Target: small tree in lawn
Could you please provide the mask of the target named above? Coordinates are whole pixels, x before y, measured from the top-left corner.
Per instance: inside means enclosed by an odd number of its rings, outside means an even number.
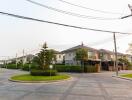
[[[38,64],[41,69],[48,69],[49,65],[55,60],[55,54],[53,50],[49,50],[46,48],[48,48],[46,43],[45,42],[41,50],[34,59],[33,61]]]
[[[81,48],[77,50],[76,53],[76,57],[75,55],[76,60],[77,60],[81,62],[81,67],[84,68],[84,61],[88,60],[88,50],[84,48]]]

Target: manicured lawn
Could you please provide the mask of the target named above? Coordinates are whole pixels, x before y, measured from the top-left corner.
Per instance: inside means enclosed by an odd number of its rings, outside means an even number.
[[[70,78],[70,76],[65,74],[60,74],[56,76],[33,76],[29,74],[25,74],[21,75],[18,75],[11,77],[11,80],[22,81],[53,81],[66,79]]]
[[[125,74],[121,75],[122,77],[131,78],[132,78],[132,74]]]

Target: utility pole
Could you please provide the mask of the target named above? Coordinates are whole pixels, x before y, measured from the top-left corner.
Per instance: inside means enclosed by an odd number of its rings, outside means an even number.
[[[128,6],[131,12],[131,14],[126,16],[121,17],[121,19],[127,18],[132,16],[132,7],[129,3]]]
[[[113,49],[113,58],[114,66],[114,70],[116,70],[115,63],[115,49]]]
[[[116,66],[114,66],[116,70],[116,76],[118,76],[118,67],[117,56],[117,52],[116,41],[116,37],[114,32],[113,35],[114,43],[114,47],[115,53],[114,51],[115,55],[115,64],[114,65]]]

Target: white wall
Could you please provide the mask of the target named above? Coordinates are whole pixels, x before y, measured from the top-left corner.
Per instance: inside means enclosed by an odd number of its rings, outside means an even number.
[[[65,60],[74,60],[75,56],[75,52],[67,52],[69,53],[65,53]]]
[[[56,54],[56,62],[61,64],[62,63],[63,63],[64,58],[64,54]]]

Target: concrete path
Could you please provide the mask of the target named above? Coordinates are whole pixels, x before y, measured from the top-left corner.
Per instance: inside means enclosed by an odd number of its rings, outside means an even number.
[[[8,81],[8,78],[12,75],[17,74],[26,73],[26,72],[15,70],[0,69],[0,100],[132,100],[132,81],[125,80],[116,78],[111,76],[116,73],[110,72],[105,72],[93,74],[71,74],[74,78],[75,79],[71,80],[63,82],[46,84],[47,83],[20,83],[12,82]],[[126,73],[126,71],[124,71],[120,73]],[[132,73],[132,71],[129,71],[129,73]]]

